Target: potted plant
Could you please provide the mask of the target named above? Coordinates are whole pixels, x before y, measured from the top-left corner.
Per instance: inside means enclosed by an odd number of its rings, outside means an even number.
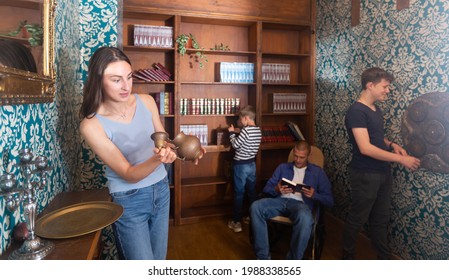
[[[176,42],[178,47],[178,51],[182,56],[186,53],[188,48],[191,46],[191,48],[196,50],[194,53],[196,60],[199,64],[200,68],[204,68],[204,62],[208,62],[207,56],[203,53],[204,49],[205,48],[201,48],[193,34],[189,33],[190,34],[181,34],[176,38]]]
[[[13,36],[14,37],[22,33],[24,38],[28,38],[28,40],[31,46],[37,46],[42,45],[43,41],[43,27],[38,24],[28,24],[26,20],[19,22],[19,25],[15,31],[10,32],[5,35],[9,36]]]

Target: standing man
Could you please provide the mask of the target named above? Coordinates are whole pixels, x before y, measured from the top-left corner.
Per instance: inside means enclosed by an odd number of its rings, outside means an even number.
[[[418,169],[420,165],[419,159],[408,155],[406,151],[396,143],[385,138],[384,131],[383,115],[381,110],[375,103],[385,101],[389,92],[389,85],[394,79],[393,75],[377,67],[373,67],[364,71],[361,78],[362,90],[360,97],[348,110],[345,119],[345,124],[349,137],[349,141],[352,146],[352,159],[349,170],[350,175],[352,202],[345,224],[343,238],[343,259],[354,259],[356,239],[362,226],[368,221],[370,237],[378,252],[378,259],[389,259],[391,255],[387,238],[387,229],[390,217],[390,205],[392,180],[389,162],[396,162],[412,170]]]

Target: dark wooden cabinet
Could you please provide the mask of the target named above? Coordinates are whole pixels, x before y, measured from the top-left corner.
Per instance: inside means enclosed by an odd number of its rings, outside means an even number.
[[[176,225],[198,221],[206,217],[232,214],[232,184],[231,167],[233,152],[229,146],[217,144],[216,135],[217,131],[226,131],[230,124],[238,125],[236,113],[186,114],[180,109],[185,99],[225,99],[238,100],[240,106],[253,105],[257,112],[256,122],[260,126],[285,126],[288,121],[293,121],[298,125],[307,140],[312,143],[314,138],[314,87],[315,39],[314,0],[288,1],[254,1],[204,1],[198,0],[190,1],[188,7],[181,1],[172,1],[169,5],[162,1],[135,1],[124,1],[122,35],[123,49],[130,58],[134,69],[150,68],[153,63],[162,63],[173,75],[173,81],[157,82],[134,82],[134,92],[145,93],[164,91],[174,92],[174,115],[161,115],[161,119],[171,139],[179,133],[181,125],[207,125],[207,153],[197,166],[189,162],[176,161],[174,165],[172,193],[172,204],[171,217]],[[287,159],[288,153],[293,146],[293,142],[278,141],[262,144],[257,159],[258,181],[262,184],[271,174],[276,166]],[[173,47],[162,47],[134,46],[134,26],[139,25],[167,26],[173,28]],[[249,82],[220,82],[220,62],[252,63],[254,67],[253,72],[253,80]],[[306,111],[285,113],[273,113],[273,93],[306,93]],[[202,69],[195,56],[196,50],[188,47],[185,55],[179,54],[175,41],[180,34],[193,34],[200,45],[207,60]],[[289,81],[272,83],[264,81],[262,74],[262,65],[268,63],[289,65]],[[226,47],[230,50],[214,49],[221,45]]]

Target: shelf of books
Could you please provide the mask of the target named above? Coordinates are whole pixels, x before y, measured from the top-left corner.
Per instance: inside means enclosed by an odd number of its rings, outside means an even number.
[[[194,221],[203,217],[229,214],[232,207],[232,191],[230,171],[233,153],[230,153],[228,127],[232,124],[236,126],[238,118],[236,114],[241,107],[249,104],[256,105],[257,84],[254,79],[257,47],[255,39],[256,33],[256,22],[238,21],[207,18],[181,17],[180,34],[195,34],[196,39],[202,48],[203,59],[195,56],[198,50],[187,49],[186,55],[180,57],[179,72],[180,81],[179,104],[180,125],[207,125],[207,140],[206,153],[196,168],[181,164],[181,217],[182,223]],[[201,68],[199,61],[204,62]]]
[[[133,91],[142,94],[148,94],[152,95],[156,102],[159,112],[162,124],[169,135],[173,136],[175,132],[175,108],[174,104],[175,100],[174,96],[175,92],[175,49],[173,44],[174,30],[174,15],[168,15],[129,11],[125,8],[123,15],[123,25],[122,32],[123,50],[130,59],[133,69]],[[175,164],[165,165],[169,175],[170,195],[173,202],[176,195],[175,176]],[[176,207],[172,206],[170,210],[170,219],[176,224]]]
[[[294,16],[295,24],[277,17],[279,12],[290,15],[290,6],[280,4],[283,11],[270,12],[274,16],[267,18],[244,15],[227,16],[227,14],[196,11],[186,11],[184,6],[174,2],[173,7],[165,8],[166,3],[159,1],[155,4],[137,0],[124,3],[123,24],[123,48],[133,64],[135,92],[152,94],[157,104],[164,127],[172,138],[180,132],[197,135],[207,152],[197,165],[177,160],[173,167],[173,216],[175,225],[197,221],[204,217],[219,215],[230,215],[232,211],[232,191],[231,165],[234,153],[230,145],[228,128],[231,124],[237,127],[239,109],[250,104],[256,109],[256,123],[264,133],[257,161],[258,182],[268,179],[278,164],[287,160],[288,154],[298,139],[313,141],[314,89],[314,48],[313,21],[303,9],[309,9],[313,15],[313,5],[307,0],[301,0],[300,17]],[[180,54],[176,39],[181,34],[193,34],[199,46],[197,50],[187,45],[184,54]],[[238,3],[239,11],[248,10]],[[200,7],[211,5],[202,2]],[[270,18],[276,18],[276,22],[270,22]],[[195,0],[193,5],[200,5]]]

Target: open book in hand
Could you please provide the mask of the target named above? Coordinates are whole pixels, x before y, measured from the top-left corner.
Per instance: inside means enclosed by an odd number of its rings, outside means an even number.
[[[294,192],[301,192],[302,188],[306,188],[309,189],[312,187],[307,185],[299,183],[296,183],[288,179],[284,178],[282,178],[281,181],[281,185],[288,186],[288,187],[293,189]]]

